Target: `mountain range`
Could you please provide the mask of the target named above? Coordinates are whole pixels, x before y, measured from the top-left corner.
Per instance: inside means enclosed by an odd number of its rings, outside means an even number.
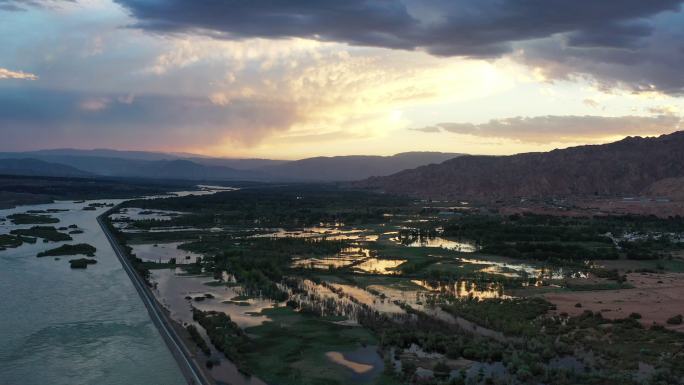
[[[36,176],[67,177],[92,177],[93,175],[70,166],[51,163],[40,160],[28,158],[20,158],[16,159],[0,159],[0,175],[13,175]]]
[[[8,152],[0,153],[0,174],[43,176],[60,176],[121,177],[213,181],[300,181],[304,182],[339,181],[351,181],[376,176],[388,175],[402,170],[432,163],[438,163],[462,154],[433,152],[414,152],[402,153],[391,156],[345,156],[309,158],[294,161],[263,159],[246,159],[214,158],[188,154],[135,151],[121,151],[105,149],[84,150],[72,149],[55,149],[26,152]]]
[[[373,177],[352,185],[358,187],[425,198],[439,199],[503,200],[524,197],[585,196],[618,196],[680,192],[684,186],[684,130],[658,137],[628,137],[617,142],[601,145],[588,145],[537,153],[526,153],[508,156],[462,156],[438,164],[428,165],[382,177]]]
[[[64,149],[0,153],[0,174],[12,175],[83,177],[126,177],[204,181],[308,181],[312,182],[343,181],[354,187],[431,199],[508,200],[524,197],[603,196],[642,195],[684,197],[684,130],[659,137],[631,137],[609,144],[580,146],[550,151],[502,156],[465,155],[454,153],[424,152],[410,152],[387,156],[351,156],[317,157],[291,161],[282,160],[214,158],[188,154],[134,151],[121,151],[105,149],[85,150]]]

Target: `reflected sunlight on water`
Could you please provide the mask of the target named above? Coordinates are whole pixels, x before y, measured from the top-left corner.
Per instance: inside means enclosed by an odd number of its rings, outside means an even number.
[[[380,259],[374,258],[370,258],[355,266],[353,269],[368,273],[379,274],[397,274],[399,273],[396,268],[407,261],[406,259],[396,260]]]
[[[504,293],[503,285],[496,283],[478,284],[474,282],[463,280],[451,283],[452,282],[434,282],[422,280],[412,280],[412,282],[432,292],[438,292],[441,294],[458,298],[462,298],[469,297],[481,299],[500,298],[512,298]]]

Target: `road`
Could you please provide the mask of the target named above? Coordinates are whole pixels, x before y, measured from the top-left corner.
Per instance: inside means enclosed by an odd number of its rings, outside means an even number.
[[[174,357],[178,363],[188,383],[194,385],[207,385],[214,384],[201,369],[172,325],[172,322],[156,300],[153,294],[141,276],[137,274],[120,245],[105,223],[103,219],[112,210],[109,210],[96,218],[98,223],[104,232],[114,251],[134,285],[148,311],[153,322],[158,329]]]

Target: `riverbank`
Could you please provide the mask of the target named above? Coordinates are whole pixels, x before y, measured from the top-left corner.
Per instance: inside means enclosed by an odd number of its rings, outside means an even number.
[[[172,326],[173,322],[155,299],[149,288],[145,282],[136,272],[115,238],[103,220],[111,211],[108,211],[97,217],[98,223],[103,231],[127,274],[133,283],[136,290],[148,311],[152,320],[178,364],[182,372],[189,384],[207,385],[215,383],[202,370],[186,346],[186,342],[179,336],[177,330]]]

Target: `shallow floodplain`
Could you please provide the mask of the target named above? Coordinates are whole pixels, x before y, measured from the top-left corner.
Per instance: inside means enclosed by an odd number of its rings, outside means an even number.
[[[618,344],[609,331],[641,334],[659,341],[666,341],[669,332],[640,323],[637,316],[626,319],[596,313],[594,303],[586,314],[578,310],[569,315],[540,296],[554,300],[567,293],[632,290],[637,284],[625,281],[623,269],[610,267],[602,257],[623,262],[626,255],[603,230],[607,224],[617,232],[624,220],[603,220],[597,225],[587,220],[559,221],[543,218],[455,215],[446,216],[424,215],[424,201],[419,208],[396,200],[396,206],[364,207],[341,191],[303,190],[279,194],[277,187],[265,193],[257,189],[219,197],[144,202],[141,208],[151,211],[170,210],[187,213],[155,222],[149,233],[134,233],[137,241],[154,232],[154,238],[181,243],[175,248],[201,254],[201,262],[172,266],[176,270],[151,270],[160,298],[177,320],[191,324],[191,309],[223,312],[246,333],[252,351],[229,352],[252,377],[241,377],[237,383],[260,380],[275,384],[362,383],[448,383],[573,384],[619,378],[626,385],[657,378],[676,383],[683,373],[676,350],[679,338],[657,352],[621,359],[607,345],[584,343],[584,335]],[[215,379],[223,378],[230,363],[221,357],[221,365],[210,370]],[[627,339],[622,348],[635,352],[641,337]],[[660,259],[657,266],[677,266],[676,259]],[[176,232],[176,225],[194,225],[192,231]],[[267,198],[281,200],[262,206],[256,204]],[[662,250],[676,251],[676,245],[664,244]],[[145,265],[167,269],[169,263]],[[498,235],[483,233],[489,225]],[[642,358],[644,365],[627,362]],[[568,241],[558,241],[557,237],[568,235]],[[658,368],[643,373],[640,367]]]

